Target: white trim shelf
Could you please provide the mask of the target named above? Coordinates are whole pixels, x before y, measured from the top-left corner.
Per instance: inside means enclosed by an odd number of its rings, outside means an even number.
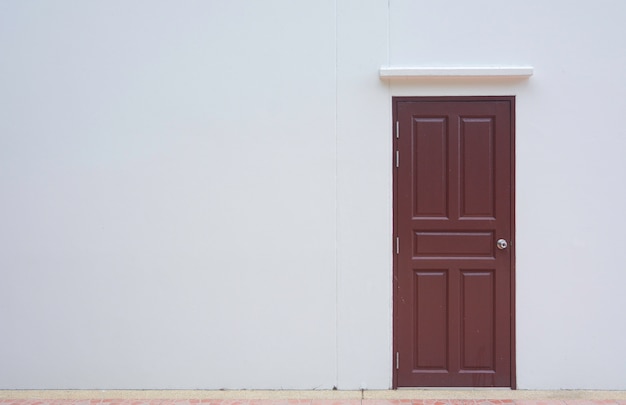
[[[530,66],[509,66],[457,67],[399,67],[388,66],[380,68],[379,73],[381,79],[424,78],[451,77],[498,77],[521,78],[527,78],[533,75],[534,68]]]

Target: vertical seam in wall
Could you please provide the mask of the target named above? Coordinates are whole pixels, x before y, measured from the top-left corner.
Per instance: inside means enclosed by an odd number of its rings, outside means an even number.
[[[394,220],[393,179],[393,170],[392,168],[391,179],[391,194],[387,196],[388,206],[391,216],[391,233],[392,238],[391,247],[391,273],[389,279],[388,290],[390,294],[389,306],[390,320],[388,327],[388,335],[390,347],[389,347],[391,359],[390,363],[393,363],[394,355],[394,300],[394,285],[393,281],[394,269],[394,262],[395,258],[393,249],[395,241],[394,226]],[[386,29],[387,41],[387,66],[390,66],[391,40],[390,36],[391,24],[391,0],[387,0],[387,25]],[[390,117],[392,128],[394,127],[393,116],[393,108],[391,100],[392,93],[391,82],[387,80],[388,102],[388,117]],[[389,387],[393,389],[394,385],[394,377],[395,371],[392,365],[389,377]],[[392,162],[389,162],[389,167],[392,167]],[[393,139],[393,133],[391,133],[391,139]],[[392,156],[392,153],[388,153],[388,156]],[[391,148],[393,151],[393,144]]]
[[[339,179],[338,170],[338,115],[338,0],[334,0],[335,44],[335,75],[334,79],[335,95],[335,118],[334,122],[335,142],[335,207],[335,268],[335,380],[334,387],[338,388],[339,382],[339,212],[338,208],[339,194],[339,187],[338,183]]]
[[[387,0],[387,28],[386,32],[387,38],[387,66],[390,66],[390,48],[391,44],[390,40],[390,36],[391,14],[391,0]],[[387,86],[389,90],[391,86],[389,81],[387,81]]]

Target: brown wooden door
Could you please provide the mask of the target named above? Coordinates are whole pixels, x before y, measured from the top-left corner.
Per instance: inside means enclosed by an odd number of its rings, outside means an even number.
[[[394,349],[395,385],[400,387],[459,386],[514,386],[513,257],[514,97],[403,98],[398,97],[393,99],[394,119],[394,216],[396,257],[394,269]],[[497,245],[499,239],[506,241],[508,247],[500,249]]]

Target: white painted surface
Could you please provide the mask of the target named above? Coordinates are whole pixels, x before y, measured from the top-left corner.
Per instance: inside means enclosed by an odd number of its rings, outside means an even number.
[[[524,78],[532,76],[534,69],[530,66],[460,66],[456,67],[446,66],[420,66],[408,67],[384,66],[379,69],[379,74],[381,78],[386,79],[408,78],[455,77],[499,77]]]
[[[391,387],[391,291],[392,275],[391,236],[392,232],[391,213],[392,184],[390,167],[392,154],[389,129],[391,102],[388,87],[376,77],[377,68],[387,57],[387,21],[385,1],[372,1],[350,0],[339,2],[338,13],[337,109],[338,159],[337,195],[338,207],[337,219],[338,241],[338,386],[343,389],[382,389]]]
[[[0,270],[0,388],[341,388],[389,388],[391,384],[391,178],[391,95],[517,95],[517,341],[518,387],[524,389],[626,389],[625,306],[624,240],[626,195],[621,186],[626,175],[626,139],[621,118],[626,108],[626,37],[623,26],[626,4],[620,1],[542,2],[370,0],[272,1],[29,1],[0,1]],[[387,82],[379,79],[380,66],[499,66],[535,66],[536,72],[528,81],[503,78],[426,78]]]
[[[278,0],[266,2],[230,1],[67,1],[9,1],[0,3],[0,137],[0,224],[2,282],[0,286],[0,388],[331,388],[336,382],[336,262],[335,29],[333,0],[302,4]],[[303,84],[301,71],[311,72]]]

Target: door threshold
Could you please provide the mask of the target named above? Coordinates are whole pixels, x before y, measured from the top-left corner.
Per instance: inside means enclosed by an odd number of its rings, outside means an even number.
[[[444,391],[491,391],[495,390],[500,391],[510,391],[514,390],[510,387],[399,387],[395,390],[413,390]]]

